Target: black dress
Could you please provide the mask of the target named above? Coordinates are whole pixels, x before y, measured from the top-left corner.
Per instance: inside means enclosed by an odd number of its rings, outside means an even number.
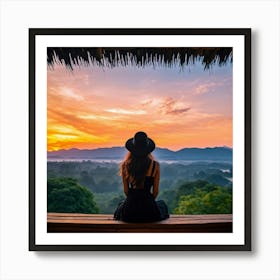
[[[128,222],[151,222],[160,221],[169,218],[169,215],[167,206],[163,200],[155,201],[155,200],[151,192],[151,189],[154,183],[154,177],[150,176],[146,176],[144,183],[144,188],[134,188],[130,185],[127,196],[126,200],[120,203],[117,208],[114,214],[114,219],[123,221]],[[155,167],[155,162],[153,162],[153,171]]]

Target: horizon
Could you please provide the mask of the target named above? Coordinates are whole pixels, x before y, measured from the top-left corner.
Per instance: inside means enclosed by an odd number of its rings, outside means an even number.
[[[156,151],[156,149],[165,149],[173,152],[177,152],[182,150],[185,149],[206,149],[221,148],[225,148],[233,150],[233,148],[228,146],[222,145],[224,146],[203,147],[184,147],[177,150],[173,150],[169,148],[163,147],[156,147],[155,150],[152,152]],[[113,146],[109,147],[100,147],[96,148],[88,149],[75,148],[75,147],[67,149],[63,149],[52,151],[47,150],[47,152],[55,152],[62,151],[79,150],[90,150],[105,149],[122,148],[126,149],[125,148],[124,146]]]
[[[214,65],[210,70],[205,70],[199,61],[182,70],[174,64],[173,68],[148,66],[141,68],[131,66],[110,68],[94,66],[88,67],[84,66],[74,67],[73,72],[68,71],[61,65],[55,64],[53,68],[47,70],[47,151],[76,148],[81,149],[94,149],[104,147],[123,146],[126,139],[133,137],[136,131],[145,131],[149,137],[153,139],[158,147],[166,147],[174,151],[187,147],[218,147],[225,146],[232,147],[232,65],[229,63],[223,66]]]

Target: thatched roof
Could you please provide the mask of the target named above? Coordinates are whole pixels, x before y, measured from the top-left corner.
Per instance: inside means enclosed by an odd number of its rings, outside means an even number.
[[[56,63],[61,63],[73,71],[73,66],[78,66],[83,65],[87,66],[92,65],[114,67],[121,65],[126,66],[131,64],[140,67],[144,67],[148,65],[172,67],[177,64],[183,67],[198,60],[203,64],[206,70],[214,64],[222,65],[228,62],[232,62],[232,48],[193,48],[195,47],[187,48],[117,48],[119,47],[111,48],[85,48],[47,47],[47,58],[48,66],[52,67]]]

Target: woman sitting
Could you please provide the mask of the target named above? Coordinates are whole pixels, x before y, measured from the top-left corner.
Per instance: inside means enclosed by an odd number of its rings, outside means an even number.
[[[160,169],[159,163],[153,159],[151,153],[155,148],[155,144],[153,140],[147,137],[146,133],[142,132],[137,132],[134,137],[126,141],[125,148],[129,151],[125,159],[121,165],[121,174],[123,182],[124,193],[126,194],[126,200],[120,203],[114,214],[114,218],[117,220],[121,220],[127,222],[151,222],[160,221],[168,218],[169,216],[167,206],[163,200],[155,201],[159,191]]]

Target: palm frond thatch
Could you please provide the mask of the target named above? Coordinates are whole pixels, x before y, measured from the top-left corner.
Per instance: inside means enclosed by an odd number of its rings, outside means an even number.
[[[232,62],[233,58],[232,53],[232,48],[228,47],[220,48],[201,48],[197,47],[179,48],[117,48],[119,47],[111,48],[79,48],[57,47],[47,47],[47,60],[48,66],[52,67],[56,63],[60,63],[72,70],[74,66],[79,66],[83,65],[87,66],[92,65],[112,67],[132,65],[140,67],[144,67],[148,65],[159,65],[169,67],[176,65],[180,65],[182,67],[198,60],[204,65],[204,69],[207,69],[216,63],[221,66],[228,62]]]

